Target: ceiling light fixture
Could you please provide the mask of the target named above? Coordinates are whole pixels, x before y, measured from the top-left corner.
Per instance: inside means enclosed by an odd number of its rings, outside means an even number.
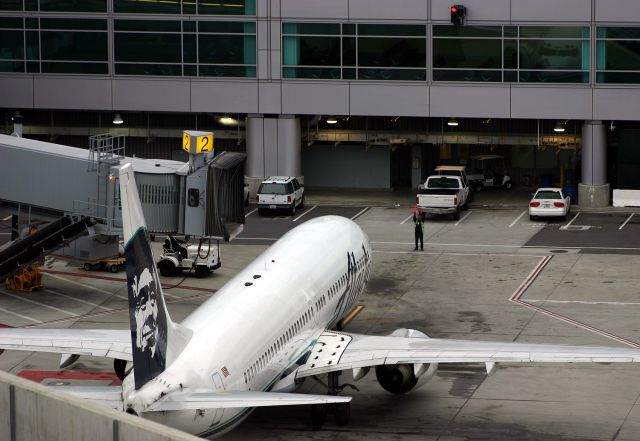
[[[448,126],[456,127],[458,126],[458,122],[456,118],[450,118],[447,123]]]
[[[328,116],[326,120],[327,124],[336,124],[338,123],[338,119],[334,116],[330,116],[329,118]]]
[[[554,132],[561,133],[563,133],[565,130],[565,124],[560,121],[558,121],[554,127]]]
[[[113,120],[113,124],[118,125],[123,124],[124,122],[120,114],[118,113],[117,112],[114,116]]]
[[[224,114],[219,118],[219,122],[224,125],[232,125],[236,123],[236,119],[235,121],[230,115],[226,114]]]

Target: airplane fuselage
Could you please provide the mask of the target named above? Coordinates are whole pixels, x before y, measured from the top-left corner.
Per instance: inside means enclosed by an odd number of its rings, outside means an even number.
[[[124,406],[140,410],[168,393],[185,388],[214,390],[289,391],[297,385],[293,380],[297,366],[305,362],[317,338],[323,331],[336,325],[353,307],[362,293],[371,272],[371,249],[367,235],[351,219],[335,216],[324,216],[307,222],[290,231],[231,280],[183,321],[181,325],[193,331],[193,336],[185,348],[161,375],[138,390],[134,390],[133,373],[124,380],[123,388]],[[252,408],[233,408],[141,413],[145,417],[202,436],[218,435],[230,430],[247,417]]]

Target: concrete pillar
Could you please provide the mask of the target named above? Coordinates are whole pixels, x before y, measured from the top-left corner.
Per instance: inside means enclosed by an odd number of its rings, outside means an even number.
[[[606,129],[601,121],[584,121],[582,128],[582,175],[581,182],[578,186],[578,202],[580,206],[597,208],[610,205],[610,187],[607,182],[606,171],[607,162],[606,153]]]
[[[276,175],[297,177],[300,182],[304,183],[304,178],[301,174],[301,133],[299,119],[292,116],[282,115],[278,117],[265,117],[261,115],[248,115],[246,123],[247,161],[246,166],[246,176],[245,181],[249,184],[250,198],[255,194],[261,181],[267,177]]]

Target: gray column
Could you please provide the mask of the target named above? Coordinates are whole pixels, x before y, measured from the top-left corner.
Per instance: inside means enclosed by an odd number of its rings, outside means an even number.
[[[265,117],[261,115],[248,115],[246,122],[247,159],[246,170],[246,182],[250,184],[250,194],[254,195],[260,182],[266,177],[275,175],[296,177],[303,183],[303,177],[301,173],[301,135],[299,119],[292,116],[284,115],[277,117]]]
[[[579,194],[578,201],[579,205],[585,207],[602,207],[610,204],[610,190],[606,175],[607,161],[606,154],[606,129],[601,121],[584,121],[582,128],[582,173],[581,182],[578,187]]]

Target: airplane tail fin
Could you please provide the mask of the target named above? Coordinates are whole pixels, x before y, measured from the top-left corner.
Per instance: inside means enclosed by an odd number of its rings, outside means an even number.
[[[128,163],[121,167],[119,177],[125,251],[129,308],[135,387],[138,389],[164,371],[184,348],[191,336],[191,331],[171,321],[166,305],[153,254],[150,246],[146,224],[136,184],[132,165]]]

